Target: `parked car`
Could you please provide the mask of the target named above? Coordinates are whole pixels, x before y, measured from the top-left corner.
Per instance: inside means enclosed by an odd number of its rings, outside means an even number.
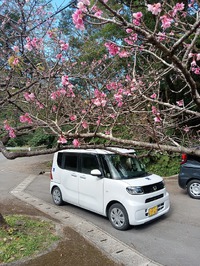
[[[200,199],[200,157],[199,157],[192,155],[182,154],[182,158],[179,175],[178,176],[178,182],[180,187],[187,190],[188,195],[193,198],[196,199]]]
[[[150,174],[145,171],[144,167],[137,158],[134,150],[121,149],[117,149],[117,153],[105,150],[95,149],[82,150],[80,149],[75,149],[71,150],[65,150],[57,152],[54,155],[51,174],[50,191],[52,195],[53,201],[56,205],[61,205],[64,201],[108,217],[114,228],[121,230],[126,230],[131,225],[137,225],[146,223],[168,212],[170,207],[169,196],[164,184],[163,179],[159,176],[154,174]]]

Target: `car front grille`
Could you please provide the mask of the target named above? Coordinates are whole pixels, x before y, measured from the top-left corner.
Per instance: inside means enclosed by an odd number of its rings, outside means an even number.
[[[162,181],[154,184],[153,184],[145,186],[142,187],[144,191],[144,194],[146,194],[158,191],[164,188],[164,184]]]

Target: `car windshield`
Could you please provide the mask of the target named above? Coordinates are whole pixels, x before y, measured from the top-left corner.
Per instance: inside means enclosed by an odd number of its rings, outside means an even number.
[[[105,158],[107,162],[113,179],[128,179],[142,177],[146,175],[146,172],[143,164],[137,159],[135,154],[133,153],[129,154],[131,155],[130,157],[128,156],[117,154],[113,154],[105,155]]]

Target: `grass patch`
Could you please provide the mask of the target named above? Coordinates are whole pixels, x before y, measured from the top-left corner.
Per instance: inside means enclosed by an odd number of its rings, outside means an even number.
[[[35,255],[43,250],[47,250],[53,243],[60,238],[55,234],[55,226],[50,222],[32,217],[17,215],[3,216],[10,227],[7,230],[0,228],[0,263],[6,263],[14,261]]]

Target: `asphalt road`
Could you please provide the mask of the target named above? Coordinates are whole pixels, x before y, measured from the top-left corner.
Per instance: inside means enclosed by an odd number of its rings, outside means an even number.
[[[176,179],[170,179],[166,181],[167,190],[170,192],[171,208],[169,213],[163,217],[149,224],[133,227],[129,231],[122,232],[114,229],[106,218],[68,204],[61,207],[72,213],[82,217],[86,220],[91,222],[98,226],[116,238],[130,246],[135,248],[136,250],[152,260],[167,266],[199,266],[200,258],[199,246],[200,240],[200,200],[194,200],[188,197],[185,192],[178,187]],[[1,198],[13,197],[7,193],[20,183],[30,173],[38,175],[36,179],[27,187],[26,192],[47,202],[52,204],[51,196],[49,193],[49,174],[39,175],[39,172],[43,170],[36,167],[30,167],[27,171],[27,175],[25,170],[27,166],[40,162],[44,160],[51,159],[51,156],[44,156],[29,158],[22,158],[11,161],[7,160],[0,155],[0,192]]]

